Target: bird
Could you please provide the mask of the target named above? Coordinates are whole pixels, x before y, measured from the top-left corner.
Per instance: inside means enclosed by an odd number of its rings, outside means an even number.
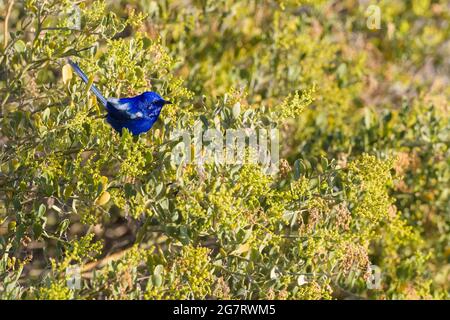
[[[148,132],[152,127],[159,117],[161,111],[164,106],[173,103],[162,98],[158,93],[150,91],[143,92],[142,94],[133,97],[121,98],[105,98],[95,85],[91,85],[90,89],[92,92],[104,106],[107,112],[106,120],[120,135],[125,127],[132,135],[136,136],[142,133]],[[78,76],[87,84],[89,80],[85,73],[81,69],[73,60],[68,59],[68,62]]]

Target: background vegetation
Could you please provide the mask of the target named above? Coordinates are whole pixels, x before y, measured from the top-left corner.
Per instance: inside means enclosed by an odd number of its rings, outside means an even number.
[[[90,1],[44,0],[1,1],[0,94],[0,299],[169,299],[184,298],[245,299],[328,299],[337,298],[408,299],[444,299],[449,295],[450,218],[449,113],[450,4],[447,0],[375,1],[164,0]],[[231,166],[197,165],[174,166],[169,159],[176,142],[169,138],[176,129],[190,128],[200,119],[204,128],[278,128],[281,133],[280,173],[267,176],[258,165]],[[150,132],[137,138],[115,133],[104,120],[104,111],[80,80],[64,67],[66,56],[77,60],[107,97],[131,96],[150,89],[173,101]],[[370,263],[382,268],[381,289],[371,291],[366,285]],[[376,3],[381,10],[381,29],[368,29],[366,9]],[[81,266],[81,289],[68,288],[66,268],[75,264]]]

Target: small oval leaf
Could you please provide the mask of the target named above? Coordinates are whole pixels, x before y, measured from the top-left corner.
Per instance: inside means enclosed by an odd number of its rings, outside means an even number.
[[[69,64],[67,64],[63,66],[62,71],[62,79],[64,84],[67,84],[72,78],[73,77],[72,68]]]
[[[98,205],[104,205],[110,200],[110,196],[109,192],[105,191],[95,200],[95,204]]]

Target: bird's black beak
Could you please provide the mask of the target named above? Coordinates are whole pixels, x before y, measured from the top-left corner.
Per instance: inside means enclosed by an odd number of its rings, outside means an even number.
[[[165,104],[172,104],[172,102],[170,101],[165,100],[164,103]]]

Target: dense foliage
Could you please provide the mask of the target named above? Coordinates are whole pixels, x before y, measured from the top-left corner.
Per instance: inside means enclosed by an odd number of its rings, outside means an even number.
[[[189,298],[244,299],[322,299],[357,297],[384,299],[448,299],[450,268],[450,184],[449,141],[450,7],[447,0],[373,1],[381,11],[380,29],[368,29],[368,9],[372,1],[177,0],[81,1],[57,0],[8,1],[0,3],[2,15],[0,61],[0,299],[168,299]],[[196,123],[204,129],[277,128],[280,132],[280,171],[269,175],[257,164],[173,164],[172,151],[179,141],[172,136],[177,130],[193,128]],[[104,111],[84,83],[65,65],[67,56],[77,61],[107,97],[131,96],[150,89],[173,101],[149,133],[136,137],[114,132],[104,119]],[[75,265],[81,266],[81,288],[67,286],[67,269]],[[381,269],[381,288],[369,289],[370,264]]]

